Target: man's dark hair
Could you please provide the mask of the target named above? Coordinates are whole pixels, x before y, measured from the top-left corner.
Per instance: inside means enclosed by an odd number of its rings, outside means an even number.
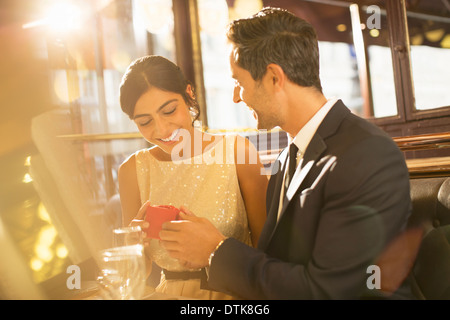
[[[266,71],[266,67],[271,63],[279,65],[287,76],[289,80],[301,86],[317,88],[322,93],[322,89],[319,74],[319,55],[317,35],[311,24],[286,10],[278,8],[266,7],[250,18],[234,20],[228,27],[227,36],[234,46],[235,61],[238,66],[249,71],[254,80],[261,80]]]

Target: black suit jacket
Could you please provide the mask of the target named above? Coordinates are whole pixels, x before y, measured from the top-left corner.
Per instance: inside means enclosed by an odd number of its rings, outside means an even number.
[[[209,271],[209,284],[213,289],[226,292],[247,299],[358,299],[368,291],[367,281],[372,274],[367,268],[375,263],[385,248],[405,229],[411,207],[408,172],[403,155],[391,138],[376,126],[356,116],[339,100],[329,111],[310,142],[288,188],[279,220],[277,215],[280,192],[287,156],[287,147],[279,156],[273,168],[276,172],[270,178],[267,194],[267,219],[257,248],[252,248],[232,238],[227,239],[215,253]]]

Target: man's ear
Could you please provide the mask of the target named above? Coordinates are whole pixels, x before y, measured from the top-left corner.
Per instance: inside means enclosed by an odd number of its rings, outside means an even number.
[[[274,86],[275,89],[281,89],[284,87],[286,79],[287,79],[286,75],[283,70],[279,65],[272,63],[267,66],[266,75],[268,81],[270,81],[270,84]]]

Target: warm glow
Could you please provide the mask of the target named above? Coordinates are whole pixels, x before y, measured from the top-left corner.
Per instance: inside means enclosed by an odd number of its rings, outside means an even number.
[[[38,206],[38,216],[40,219],[49,223],[51,223],[51,220],[49,215],[45,207],[41,201]]]
[[[33,181],[33,180],[30,174],[28,173],[26,173],[23,178],[22,181],[24,183],[29,183]]]
[[[414,45],[422,45],[423,41],[423,35],[421,34],[417,34],[419,35],[412,36],[411,39],[411,44]]]
[[[48,16],[46,18],[50,26],[58,30],[73,30],[78,29],[81,25],[81,12],[80,8],[69,2],[58,2],[53,5],[49,10]]]
[[[57,257],[63,259],[67,257],[68,255],[68,250],[65,245],[59,243],[56,249],[56,253]]]
[[[371,29],[369,32],[370,36],[375,38],[378,37],[379,37],[380,33],[378,29]]]
[[[54,254],[51,248],[50,248],[54,241],[57,235],[56,229],[51,225],[47,225],[40,230],[35,247],[35,253],[37,257],[41,260],[45,262],[49,262],[54,258]]]
[[[202,31],[207,33],[211,35],[222,34],[224,35],[224,31],[228,22],[228,6],[225,0],[198,0],[199,18],[200,26]]]
[[[23,25],[23,28],[29,28],[42,26],[46,26],[50,27],[53,31],[62,32],[66,32],[74,30],[81,28],[83,15],[82,14],[83,10],[74,2],[68,1],[54,1],[45,11],[44,18]],[[76,3],[78,4],[81,2]]]
[[[32,258],[30,262],[30,266],[33,271],[40,271],[42,268],[44,264],[41,259],[36,258]]]
[[[134,5],[135,3],[137,18],[137,23],[144,26],[150,33],[157,34],[163,33],[169,28],[173,27],[173,20],[172,1],[162,0],[135,0]]]
[[[53,259],[54,255],[51,249],[48,247],[44,245],[40,245],[40,244],[35,246],[35,253],[37,257],[41,260],[45,262],[49,262]]]
[[[131,63],[132,59],[128,53],[124,51],[116,51],[114,52],[113,52],[110,58],[115,70],[122,71],[120,72],[125,72],[125,71],[130,63]]]
[[[42,228],[39,233],[38,240],[38,245],[47,246],[45,247],[50,247],[54,241],[56,236],[57,236],[57,232],[55,228],[51,225],[49,225]]]
[[[340,24],[336,26],[337,31],[341,32],[345,32],[347,30],[347,26],[344,24]]]
[[[435,30],[429,31],[425,33],[425,36],[429,41],[434,42],[441,40],[445,32],[443,29],[439,29]]]
[[[450,48],[450,35],[446,35],[442,41],[440,43],[441,47],[444,48]]]
[[[61,72],[56,72],[53,81],[53,85],[54,91],[57,97],[63,102],[68,103],[72,102],[76,100],[80,97],[80,93],[78,89],[78,83],[68,83],[67,73],[63,71],[59,71]]]
[[[262,9],[263,8],[263,4],[262,0],[235,0],[233,8],[230,8],[230,19],[234,19],[247,17],[252,15],[256,13]]]

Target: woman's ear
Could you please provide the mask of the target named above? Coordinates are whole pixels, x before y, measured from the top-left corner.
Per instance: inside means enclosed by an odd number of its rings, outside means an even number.
[[[195,99],[195,97],[193,89],[191,85],[189,83],[186,88],[186,91],[189,96],[193,99]]]
[[[192,125],[194,125],[195,119],[196,121],[198,117],[200,112],[197,102],[195,100],[195,96],[193,88],[191,84],[188,84],[186,88],[186,92],[191,99],[192,99],[191,103],[188,103],[189,112],[191,116],[192,120]]]

